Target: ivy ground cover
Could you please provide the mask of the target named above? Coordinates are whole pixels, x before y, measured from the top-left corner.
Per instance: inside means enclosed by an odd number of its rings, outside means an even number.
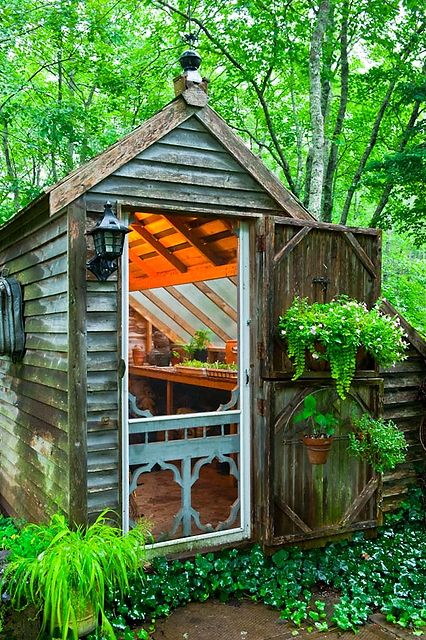
[[[239,551],[235,549],[195,556],[193,560],[169,561],[163,558],[155,559],[149,569],[129,576],[130,588],[124,599],[110,592],[107,614],[114,628],[118,640],[148,639],[157,619],[169,615],[173,610],[190,602],[203,602],[212,597],[223,602],[245,597],[279,610],[281,618],[290,621],[297,625],[314,630],[325,631],[330,627],[355,631],[374,612],[381,612],[393,623],[410,629],[416,635],[420,636],[426,633],[426,525],[421,492],[417,492],[409,510],[402,512],[378,532],[377,538],[369,539],[358,533],[352,540],[333,544],[321,549],[303,550],[294,547],[282,549],[271,555],[265,555],[259,546]],[[19,535],[19,528],[8,518],[0,521],[0,547],[35,545],[37,541],[26,539]],[[336,595],[332,610],[326,609],[327,597],[321,597],[331,591]],[[102,640],[102,634],[90,636],[89,640]]]
[[[150,573],[141,573],[133,577],[128,597],[123,601],[111,598],[111,616],[118,638],[129,640],[135,637],[131,629],[144,623],[149,627],[155,619],[168,615],[176,608],[194,601],[203,602],[212,597],[225,602],[231,599],[247,597],[279,610],[282,618],[315,630],[325,631],[331,626],[346,630],[356,630],[358,626],[364,624],[371,613],[379,611],[390,621],[403,627],[408,627],[419,637],[426,632],[426,528],[422,512],[420,508],[416,513],[407,513],[381,529],[376,539],[367,539],[360,533],[353,540],[329,545],[325,548],[305,551],[298,548],[283,549],[267,557],[257,545],[246,551],[227,550],[217,554],[198,555],[192,560],[180,561],[154,560]],[[322,589],[331,589],[339,594],[330,616],[325,614],[325,604],[320,595]]]

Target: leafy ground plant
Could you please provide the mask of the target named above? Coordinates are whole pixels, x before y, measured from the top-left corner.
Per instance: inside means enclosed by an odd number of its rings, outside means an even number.
[[[413,519],[402,524],[394,523],[383,528],[376,539],[365,539],[361,533],[354,536],[353,540],[329,545],[324,549],[303,551],[297,548],[282,549],[271,556],[265,556],[257,545],[246,551],[227,550],[217,554],[198,555],[192,560],[168,562],[165,558],[154,559],[150,573],[139,573],[132,577],[126,598],[110,592],[109,617],[119,639],[132,639],[132,628],[150,624],[157,619],[168,615],[176,608],[192,601],[203,602],[211,597],[225,602],[231,599],[247,597],[279,610],[283,618],[324,632],[330,623],[344,630],[356,630],[372,612],[381,611],[391,621],[403,627],[409,627],[419,636],[426,627],[426,532],[424,512],[411,508],[411,513],[424,520]],[[325,602],[317,597],[323,588],[337,593],[337,601],[330,616],[325,616]],[[417,503],[419,498],[417,493],[413,499]],[[93,635],[92,640],[101,637]]]
[[[42,616],[41,632],[48,631],[51,638],[59,636],[64,640],[71,634],[75,640],[78,636],[78,618],[85,618],[89,612],[95,624],[100,618],[102,630],[107,638],[114,639],[115,633],[105,613],[105,591],[113,588],[123,596],[129,586],[128,574],[140,568],[144,555],[145,530],[139,526],[123,536],[121,530],[112,526],[104,511],[91,526],[71,528],[63,516],[56,514],[48,525],[27,524],[11,546],[11,551],[1,584],[2,590],[6,589],[10,596],[12,607],[18,608],[33,604]],[[28,540],[34,540],[30,546]],[[24,543],[20,544],[21,535]]]

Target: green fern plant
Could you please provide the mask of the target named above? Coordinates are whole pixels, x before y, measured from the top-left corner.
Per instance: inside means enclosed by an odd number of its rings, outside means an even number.
[[[367,461],[373,468],[377,472],[382,473],[393,469],[405,460],[407,445],[404,434],[402,432],[392,420],[375,419],[367,414],[363,414],[360,418],[353,421],[354,432],[349,434],[349,443],[348,450],[350,454],[359,459]]]
[[[78,639],[78,619],[92,611],[96,622],[100,621],[103,633],[112,640],[116,638],[114,631],[105,614],[105,591],[113,588],[123,595],[128,588],[128,572],[135,572],[141,565],[144,557],[146,530],[142,524],[123,535],[120,529],[111,526],[106,517],[108,511],[104,511],[91,526],[71,529],[63,515],[54,515],[49,525],[28,524],[22,531],[27,535],[30,531],[38,542],[43,541],[43,551],[38,544],[34,553],[30,547],[13,549],[0,586],[10,594],[12,606],[18,609],[32,603],[42,615],[41,633],[48,631],[51,637],[69,638],[70,629],[74,640]]]

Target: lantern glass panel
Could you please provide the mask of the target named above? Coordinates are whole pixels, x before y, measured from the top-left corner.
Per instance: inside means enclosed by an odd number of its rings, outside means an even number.
[[[95,229],[93,233],[93,239],[94,243],[95,251],[97,255],[103,255],[105,252],[104,231],[96,229]]]

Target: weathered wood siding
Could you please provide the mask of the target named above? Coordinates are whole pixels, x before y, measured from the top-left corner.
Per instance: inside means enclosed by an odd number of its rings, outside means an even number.
[[[173,130],[91,189],[87,197],[89,203],[94,200],[112,200],[118,197],[126,201],[141,201],[146,206],[167,206],[188,211],[189,208],[228,212],[267,210],[279,211],[280,207],[265,191],[230,155],[220,143],[196,118],[192,117]]]
[[[421,422],[426,419],[426,404],[421,398],[419,392],[419,385],[426,380],[426,362],[424,357],[411,345],[407,360],[388,370],[381,371],[384,381],[384,415],[386,419],[392,419],[403,432],[409,445],[406,461],[400,465],[392,472],[384,475],[383,482],[383,511],[391,511],[397,509],[400,503],[405,497],[409,487],[417,482],[418,476],[426,466],[426,454],[419,440],[419,430]]]
[[[119,444],[119,406],[118,365],[119,335],[118,282],[115,274],[106,282],[99,282],[87,271],[87,494],[87,504],[88,516],[91,520],[105,508],[118,509],[120,501],[119,490],[120,449]],[[96,204],[94,213],[90,205],[92,201],[88,198],[86,228],[92,228],[99,215],[96,211],[103,208],[103,200]]]
[[[68,438],[67,409],[68,405],[67,382],[68,356],[67,316],[68,304],[67,281],[67,219],[65,214],[53,219],[49,218],[46,201],[43,201],[0,230],[0,265],[9,269],[9,275],[14,275],[23,286],[26,345],[26,352],[22,362],[12,363],[10,357],[0,357],[0,491],[4,506],[20,516],[33,520],[44,520],[59,508],[67,513],[69,505]]]

